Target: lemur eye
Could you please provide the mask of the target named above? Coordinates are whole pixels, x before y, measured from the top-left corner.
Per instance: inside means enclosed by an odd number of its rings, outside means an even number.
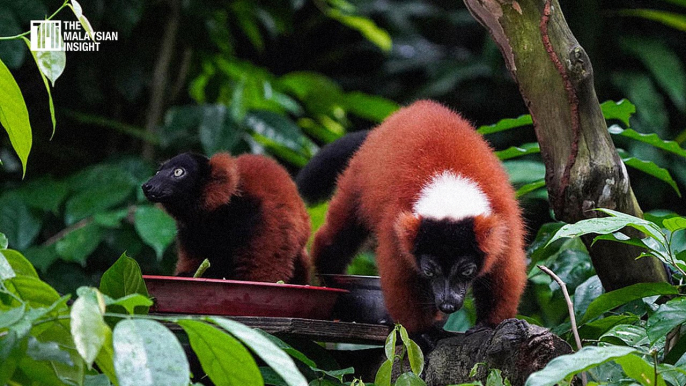
[[[472,276],[475,272],[476,271],[476,267],[473,265],[469,265],[463,270],[461,274],[466,277]]]
[[[432,270],[428,269],[424,269],[423,272],[426,277],[432,277],[434,276],[434,272]]]
[[[179,177],[183,175],[184,175],[185,172],[184,169],[180,168],[176,168],[173,173],[173,174],[175,177]]]

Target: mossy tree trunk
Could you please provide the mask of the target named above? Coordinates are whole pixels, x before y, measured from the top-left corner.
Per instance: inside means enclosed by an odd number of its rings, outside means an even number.
[[[590,60],[569,29],[557,0],[463,0],[471,13],[488,31],[497,44],[531,114],[546,170],[546,180],[550,202],[557,219],[571,223],[598,215],[594,208],[608,208],[641,217],[642,213],[631,188],[626,170],[612,142],[595,93],[593,82],[593,71]],[[642,252],[636,248],[619,243],[599,242],[591,247],[591,237],[584,240],[589,250],[596,270],[606,291],[640,282],[664,281],[668,278],[659,260],[649,258],[635,259]]]

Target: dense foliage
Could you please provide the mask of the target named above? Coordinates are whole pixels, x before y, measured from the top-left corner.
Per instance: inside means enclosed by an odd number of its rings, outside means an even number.
[[[427,97],[441,100],[476,122],[503,160],[518,191],[530,228],[530,283],[520,311],[524,319],[551,328],[572,342],[566,304],[559,287],[535,265],[547,265],[568,285],[585,348],[570,358],[559,359],[529,384],[549,384],[589,369],[589,379],[605,384],[678,385],[686,383],[686,339],[680,339],[686,313],[679,285],[640,285],[605,294],[580,239],[557,239],[592,232],[604,238],[646,247],[645,258],[659,258],[672,268],[676,284],[683,279],[686,244],[681,193],[686,183],[686,53],[681,49],[686,31],[686,1],[680,0],[561,1],[565,17],[593,61],[598,98],[608,101],[602,107],[640,203],[648,213],[645,220],[614,214],[606,220],[567,226],[551,222],[543,178],[545,173],[528,114],[495,46],[460,2],[407,0],[391,3],[375,0],[325,0],[280,2],[245,0],[226,2],[208,0],[128,1],[19,0],[0,2],[0,124],[9,135],[0,134],[0,233],[0,281],[0,385],[10,379],[20,382],[107,384],[136,373],[134,369],[116,373],[116,346],[137,335],[158,336],[162,346],[142,349],[178,352],[175,339],[159,321],[179,324],[198,355],[245,355],[244,343],[258,356],[262,351],[249,343],[262,340],[223,319],[168,320],[143,316],[148,301],[143,290],[123,293],[106,284],[107,274],[131,259],[116,257],[126,250],[146,273],[170,273],[175,260],[173,221],[162,211],[146,202],[138,186],[154,172],[156,163],[186,149],[209,154],[222,150],[270,154],[295,173],[321,146],[352,130],[370,128],[404,103]],[[99,51],[33,54],[26,48],[30,20],[77,20],[85,31],[118,31],[119,41],[102,43]],[[332,384],[351,381],[352,370],[319,365],[282,341],[274,343],[293,356],[308,380]],[[449,329],[464,330],[474,322],[472,303],[449,320]],[[421,372],[417,355],[397,328],[414,365],[402,380],[412,384]],[[250,366],[252,377],[277,384],[289,376]],[[351,272],[373,273],[373,256],[364,253],[353,265]],[[223,340],[232,351],[207,353],[202,341]],[[626,225],[637,227],[648,237],[642,240],[629,239],[618,232]],[[327,206],[309,208],[316,228]],[[181,364],[177,376],[186,385],[189,377]],[[241,376],[219,367],[217,377]],[[391,381],[380,371],[379,385]],[[504,382],[493,372],[492,385]],[[103,374],[90,371],[94,362]]]

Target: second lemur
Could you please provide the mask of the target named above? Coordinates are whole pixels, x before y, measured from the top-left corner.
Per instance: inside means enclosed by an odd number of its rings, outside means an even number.
[[[356,133],[357,142],[349,139],[332,143],[316,155],[298,176],[299,191],[307,198],[314,200],[325,197],[334,187],[321,183],[319,176],[337,172],[336,167],[346,168],[338,178],[335,193],[331,199],[325,223],[316,234],[311,254],[318,273],[342,273],[362,243],[370,236],[376,237],[376,260],[385,302],[391,317],[415,334],[435,330],[437,321],[462,307],[467,290],[470,285],[476,302],[477,322],[482,325],[493,326],[516,315],[518,304],[526,283],[526,264],[524,248],[524,224],[508,175],[489,145],[464,118],[435,102],[420,101],[398,111],[368,133]],[[347,167],[340,154],[347,152],[350,158]]]
[[[192,153],[183,153],[164,163],[153,177],[141,187],[149,201],[161,203],[165,210],[176,220],[178,231],[177,239],[178,259],[175,274],[187,276],[192,275],[205,258],[209,259],[210,267],[203,277],[270,282],[283,281],[289,283],[308,284],[310,264],[305,248],[310,232],[310,220],[294,183],[285,169],[269,158],[256,155],[242,155],[235,158],[226,153],[218,153],[210,158]]]

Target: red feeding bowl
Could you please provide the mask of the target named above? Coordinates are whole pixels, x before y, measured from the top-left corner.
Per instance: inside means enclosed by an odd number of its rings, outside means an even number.
[[[349,292],[341,289],[300,285],[215,279],[143,275],[147,288],[154,301],[151,311],[161,313],[190,314],[200,314],[234,316],[286,317],[292,318],[328,319],[339,294]]]

